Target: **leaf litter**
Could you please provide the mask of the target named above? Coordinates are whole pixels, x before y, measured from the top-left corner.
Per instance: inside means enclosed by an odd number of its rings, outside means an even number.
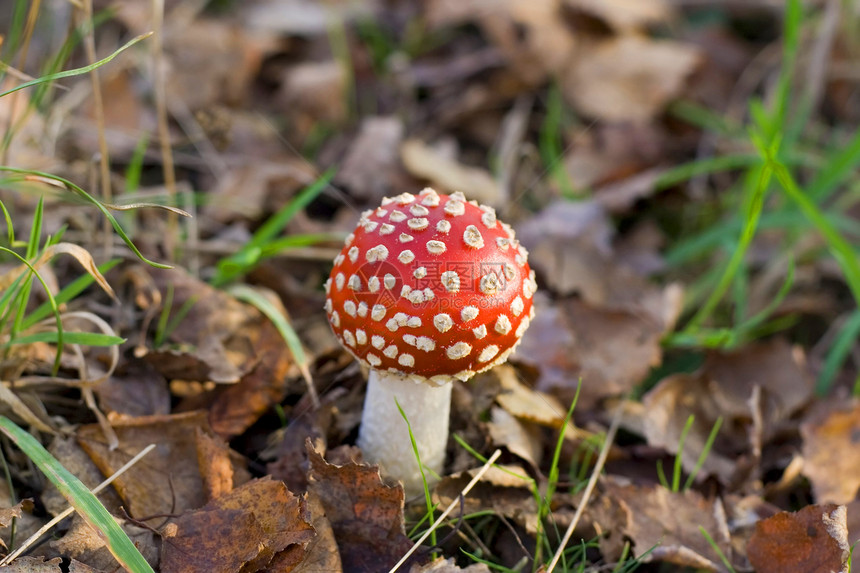
[[[54,344],[41,342],[15,347],[0,358],[3,412],[40,433],[63,464],[92,488],[151,443],[158,447],[99,496],[157,571],[388,571],[429,524],[424,499],[409,499],[355,447],[366,374],[336,343],[324,320],[322,284],[343,238],[364,210],[386,197],[429,185],[492,205],[515,227],[540,281],[536,317],[512,360],[454,389],[448,463],[429,499],[455,511],[401,571],[489,571],[489,564],[528,570],[540,544],[555,543],[576,509],[587,503],[575,534],[590,548],[577,558],[597,568],[635,557],[645,567],[692,567],[715,571],[845,571],[849,549],[860,537],[857,433],[860,423],[852,388],[859,369],[853,346],[827,399],[813,393],[836,328],[852,310],[840,269],[821,257],[822,241],[798,229],[795,285],[772,314],[793,322],[723,348],[681,349],[670,342],[701,299],[702,277],[721,264],[716,249],[680,266],[675,246],[704,223],[721,224],[721,195],[739,179],[734,169],[667,186],[664,179],[681,163],[749,150],[726,135],[748,98],[768,89],[777,65],[779,11],[746,11],[718,1],[708,14],[685,3],[581,0],[400,2],[390,9],[372,1],[332,4],[263,0],[217,8],[167,2],[163,31],[165,71],[154,70],[145,51],[124,54],[98,72],[106,99],[98,111],[87,77],[66,78],[45,106],[34,89],[0,98],[0,121],[14,129],[2,152],[9,165],[52,172],[95,190],[99,186],[90,159],[101,153],[95,116],[104,113],[114,179],[130,193],[108,203],[165,202],[152,74],[166,73],[169,145],[179,178],[178,205],[197,214],[180,253],[164,251],[166,233],[176,232],[162,212],[122,211],[119,217],[147,258],[176,263],[167,271],[125,260],[104,276],[94,268],[108,258],[95,214],[51,197],[45,213],[46,232],[65,234],[32,260],[55,293],[81,272],[55,254],[71,254],[98,283],[62,306],[69,327],[96,316],[126,340],[115,353],[69,345],[53,374]],[[309,398],[300,367],[276,328],[258,309],[211,285],[217,264],[243,247],[267,219],[335,164],[334,182],[278,232],[279,248],[263,257],[255,251],[236,280],[270,290],[304,345],[319,405]],[[51,539],[4,568],[14,571],[110,571],[117,567],[102,538],[79,517],[64,521]],[[4,492],[0,529],[9,552],[13,516],[20,538],[65,509],[65,501],[17,452],[5,449],[16,493]],[[720,319],[768,308],[786,267],[779,229],[757,235],[748,256],[748,309],[724,307]],[[835,76],[821,87],[829,120],[856,122],[846,96],[856,79],[843,71],[853,47],[841,37],[832,56]],[[95,34],[99,46],[152,29],[151,8],[122,1]],[[0,191],[19,238],[25,237],[42,181],[2,181]],[[623,429],[590,501],[581,495],[615,408],[621,406]],[[467,496],[459,494],[495,447],[503,455]],[[5,78],[3,88],[40,73],[34,58]],[[0,280],[6,290],[28,270],[3,260]],[[34,53],[44,57],[53,45],[39,28],[32,38]],[[46,299],[36,288],[28,312]],[[724,121],[719,135],[699,127]],[[579,397],[570,423],[564,424],[574,395]]]

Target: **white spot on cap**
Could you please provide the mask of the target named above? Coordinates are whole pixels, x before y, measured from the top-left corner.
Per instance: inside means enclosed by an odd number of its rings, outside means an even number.
[[[537,287],[536,282],[534,278],[534,271],[531,271],[530,278],[526,281],[524,281],[522,290],[524,295],[526,299],[531,299],[535,292]]]
[[[486,227],[491,229],[495,227],[497,222],[495,210],[491,207],[482,205],[480,208],[483,212],[481,219],[482,222]]]
[[[386,323],[386,327],[392,332],[395,332],[399,327],[396,320],[394,318],[390,318]]]
[[[439,220],[436,225],[436,230],[440,233],[445,234],[449,233],[451,227],[451,223],[446,220]]]
[[[343,330],[343,337],[346,344],[352,347],[356,347],[356,341],[354,336],[352,332],[348,330]]]
[[[359,250],[357,246],[352,246],[348,251],[348,256],[351,262],[355,263],[357,259],[359,254]]]
[[[478,362],[487,362],[493,359],[497,355],[499,351],[499,347],[496,345],[489,345],[481,351],[478,357]]]
[[[362,285],[360,277],[354,274],[349,277],[348,286],[351,290],[358,291],[362,290]]]
[[[515,233],[512,227],[508,224],[500,221],[499,223],[502,228],[510,239],[513,241],[515,238]]]
[[[357,312],[358,316],[362,317],[366,317],[369,309],[367,303],[362,301],[358,305]]]
[[[397,312],[393,317],[399,326],[404,326],[406,325],[409,318],[410,317],[406,314],[402,312]]]
[[[421,336],[416,339],[415,346],[420,350],[427,352],[433,351],[435,348],[435,342],[432,338],[425,336]]]
[[[383,261],[387,259],[388,254],[388,250],[385,246],[380,244],[368,250],[366,254],[366,261],[371,262]]]
[[[427,276],[427,271],[426,267],[421,266],[423,267],[418,267],[413,273],[414,278],[418,279],[422,279]]]
[[[348,234],[345,240],[345,244],[346,246],[350,246],[353,242],[355,237],[353,233],[349,233],[351,234]]]
[[[398,256],[399,261],[404,264],[409,264],[414,260],[415,256],[412,251],[407,249],[402,251]]]
[[[428,218],[419,217],[421,218],[412,218],[408,220],[407,224],[409,228],[415,231],[421,231],[427,228],[429,224]]]
[[[460,381],[465,382],[472,378],[477,372],[470,370],[464,370],[455,374],[454,377]]]
[[[444,242],[436,240],[429,240],[426,244],[427,251],[432,254],[436,255],[440,255],[446,251],[446,246]]]
[[[333,308],[332,300],[328,297],[325,302],[324,307],[325,311],[329,314],[332,312]]]
[[[381,363],[381,359],[377,356],[371,353],[367,353],[366,358],[367,362],[369,363],[374,367],[378,367]]]
[[[332,280],[330,277],[325,281],[324,285],[324,289],[326,294],[330,294],[332,282]]]
[[[376,216],[381,218],[387,215],[388,211],[389,210],[385,209],[381,206],[377,208],[375,212]]]
[[[376,335],[371,336],[371,344],[373,347],[381,350],[385,344],[385,340],[382,336]]]
[[[423,290],[425,299],[429,301],[434,299],[435,295],[432,289],[428,287]]]
[[[336,267],[340,266],[343,263],[344,259],[344,255],[341,253],[337,255],[333,261],[333,266]]]
[[[446,354],[448,358],[454,360],[461,359],[469,355],[472,349],[471,345],[467,343],[461,341],[451,346],[446,349]]]
[[[422,326],[422,322],[419,316],[412,316],[407,319],[406,326],[407,326],[411,328],[418,328]]]
[[[362,226],[367,233],[371,233],[378,227],[379,223],[375,221],[372,221],[368,219],[362,219],[359,224]]]
[[[487,329],[486,325],[483,324],[478,327],[472,329],[473,333],[477,339],[481,339],[485,337],[487,334]]]
[[[342,290],[344,286],[345,282],[345,277],[343,273],[338,273],[335,277],[335,283],[337,290]]]
[[[331,315],[330,320],[331,324],[336,328],[340,326],[340,319],[339,314],[337,310],[334,310]]]
[[[396,279],[391,273],[386,273],[383,279],[383,283],[386,289],[393,289],[396,283]]]
[[[417,217],[424,217],[429,214],[429,210],[425,207],[419,204],[412,204],[409,209],[411,214]]]
[[[403,366],[408,367],[413,367],[415,362],[414,357],[407,353],[402,353],[398,358],[398,363]]]
[[[452,196],[445,205],[444,212],[450,215],[455,216],[460,216],[464,214],[465,210],[465,205],[463,201],[457,200]]]
[[[411,334],[405,334],[401,337],[406,343],[412,346],[416,345],[417,338],[415,335]]]
[[[377,276],[373,276],[368,279],[368,290],[372,293],[378,292],[380,288],[380,281]]]
[[[502,286],[497,275],[494,273],[489,273],[481,277],[479,287],[481,292],[487,295],[494,295],[498,293]]]
[[[484,245],[483,237],[478,229],[475,225],[468,225],[464,231],[463,238],[467,246],[477,249],[482,248]]]
[[[521,255],[521,254],[517,253],[515,256],[515,261],[519,266],[524,267],[526,264],[526,258]]]
[[[466,202],[466,199],[464,195],[461,191],[457,191],[453,193],[452,193],[450,197],[453,200],[462,202]]]
[[[394,202],[394,198],[388,197],[387,196],[382,198],[381,203],[382,206],[386,206],[389,205]]]
[[[343,307],[344,311],[350,316],[355,317],[356,315],[356,307],[355,303],[351,300],[344,301]]]
[[[371,318],[376,321],[379,321],[383,319],[386,313],[386,307],[380,304],[375,304],[371,310]]]
[[[477,317],[479,313],[479,309],[474,306],[465,306],[461,311],[461,319],[466,322],[470,321]]]
[[[394,345],[390,345],[383,350],[383,354],[387,357],[393,359],[397,357],[398,351],[397,347]]]
[[[400,296],[405,298],[408,297],[408,296],[412,289],[409,285],[404,284],[401,289],[401,291]]]
[[[414,290],[409,293],[406,297],[411,303],[417,305],[425,302],[425,298],[423,290]]]
[[[530,325],[530,321],[529,317],[524,317],[517,328],[515,334],[518,338],[522,337],[524,333],[529,326]]]
[[[415,196],[410,193],[405,192],[395,197],[395,201],[400,205],[406,205],[415,201]]]
[[[458,274],[454,271],[446,271],[441,274],[441,281],[443,285],[448,292],[456,293],[459,292],[460,286],[460,279]]]
[[[394,225],[392,225],[388,223],[383,223],[380,228],[379,233],[380,236],[388,235],[394,232],[395,228]]]
[[[507,280],[513,280],[516,275],[516,271],[511,263],[505,262],[503,266],[503,272]]]
[[[439,331],[443,333],[449,331],[453,326],[453,321],[449,315],[445,313],[440,313],[434,316],[434,325],[437,329]]]
[[[399,241],[402,243],[410,242],[410,241],[414,240],[414,237],[406,233],[401,233],[399,236]]]
[[[422,204],[431,207],[439,206],[440,198],[437,192],[429,187],[422,190],[419,194]]]
[[[363,345],[367,343],[367,336],[365,331],[361,329],[356,329],[355,336],[356,336],[356,340],[359,345]]]
[[[507,251],[510,247],[511,243],[510,239],[503,237],[496,237],[496,243],[498,248],[503,251]]]
[[[505,335],[509,333],[512,327],[511,323],[507,315],[501,314],[497,319],[494,328],[494,330],[500,334]]]
[[[512,302],[510,307],[512,314],[516,317],[520,316],[524,309],[524,303],[521,297],[517,296]]]
[[[403,222],[407,217],[407,215],[401,211],[393,210],[389,216],[389,220],[395,223]]]

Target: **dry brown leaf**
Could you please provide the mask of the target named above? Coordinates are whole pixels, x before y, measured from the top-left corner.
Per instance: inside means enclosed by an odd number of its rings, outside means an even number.
[[[473,573],[490,573],[489,567],[482,563],[476,563],[465,568],[461,568],[455,563],[454,559],[445,559],[440,557],[423,566],[416,565],[409,569],[410,573],[456,573],[460,572]]]
[[[564,4],[571,8],[582,11],[594,17],[601,19],[618,32],[627,32],[642,28],[648,25],[658,23],[664,23],[671,19],[673,15],[670,6],[663,0],[650,0],[646,2],[639,0],[564,0]]]
[[[692,72],[699,61],[698,50],[687,44],[665,40],[658,41],[635,35],[623,35],[598,42],[581,45],[563,78],[562,89],[565,96],[580,112],[597,119],[613,122],[629,121],[636,122],[647,122],[657,115],[669,101],[680,95],[686,77]]]
[[[332,525],[325,514],[325,510],[319,497],[311,491],[306,494],[308,512],[312,519],[311,524],[317,535],[312,539],[305,549],[305,556],[294,568],[291,559],[289,563],[284,563],[288,557],[286,552],[279,553],[267,569],[267,573],[341,573],[343,569],[337,543]]]
[[[400,147],[400,156],[406,170],[414,176],[426,180],[436,189],[441,192],[451,192],[460,191],[470,200],[475,200],[482,204],[495,205],[499,202],[499,186],[486,169],[466,166],[440,153],[432,147],[416,139],[411,139],[404,142]]]
[[[4,529],[8,527],[12,522],[21,518],[25,512],[28,514],[32,512],[34,506],[32,498],[28,498],[18,502],[13,506],[0,508],[0,528]],[[5,541],[0,537],[0,545],[5,549],[8,547]]]
[[[265,478],[249,482],[209,503],[199,510],[187,513],[164,528],[164,551],[162,559],[162,571],[217,571],[251,573],[264,569],[278,553],[287,550],[295,563],[300,562],[305,548],[315,535],[302,500],[287,490],[283,483]]]
[[[783,512],[758,522],[754,533],[747,545],[747,556],[757,573],[816,573],[849,572],[848,559],[850,555],[850,547],[847,540],[846,507],[832,504],[808,506],[795,513]]]
[[[204,355],[217,364],[221,358],[225,358],[242,373],[237,383],[226,386],[218,386],[209,394],[187,399],[178,409],[187,410],[209,407],[209,423],[215,432],[226,439],[241,434],[273,405],[283,399],[286,391],[285,378],[291,362],[288,348],[274,325],[252,306],[243,303],[182,271],[151,269],[150,273],[159,290],[166,293],[170,284],[174,290],[173,306],[179,308],[188,301],[194,302],[187,313],[170,335],[171,342],[207,349]],[[163,365],[162,361],[153,361],[153,366]]]
[[[633,542],[635,554],[645,561],[662,561],[714,571],[722,571],[720,558],[699,530],[700,526],[704,528],[726,556],[732,557],[728,547],[728,529],[720,500],[710,501],[694,490],[674,493],[659,485],[628,485],[610,476],[603,482],[603,491],[598,495],[590,509],[591,519],[600,536],[600,543],[604,558],[610,561],[618,558],[627,538]]]
[[[108,379],[93,388],[99,400],[99,407],[106,413],[110,412],[132,416],[163,415],[170,413],[171,399],[166,379],[144,360],[126,356]]]
[[[204,495],[207,502],[215,499],[233,490],[234,486],[234,473],[229,448],[225,442],[197,427],[195,431],[195,439],[197,454],[197,461],[202,479]]]
[[[46,561],[44,557],[35,557],[23,556],[16,559],[10,564],[1,568],[4,573],[60,573],[63,571],[62,566],[62,559],[57,557]]]
[[[487,425],[487,430],[494,445],[505,448],[510,452],[528,462],[533,468],[537,468],[543,448],[542,437],[535,426],[524,423],[502,408],[494,407],[490,410],[491,418]]]
[[[64,557],[73,558],[95,569],[106,571],[114,571],[119,565],[116,559],[108,548],[101,533],[75,514],[70,528],[61,538],[50,542],[50,547],[58,554]],[[159,557],[159,545],[155,538],[155,534],[151,530],[117,519],[118,523],[141,553],[150,564],[157,564]]]
[[[349,462],[339,466],[327,462],[307,441],[307,453],[310,464],[309,479],[309,491],[319,498],[334,532],[345,571],[374,573],[392,567],[413,544],[405,534],[403,513],[404,497],[402,486],[389,487],[383,484],[378,467],[361,465]]]
[[[860,403],[855,402],[850,409],[831,411],[821,419],[815,419],[801,424],[800,429],[803,440],[804,474],[810,480],[816,502],[845,504],[854,500],[860,489],[860,474],[857,470],[860,465],[860,450],[857,446],[857,437],[860,433]]]
[[[120,443],[116,450],[110,450],[99,426],[94,424],[83,426],[78,430],[77,439],[105,476],[112,474],[148,445],[153,443],[159,445],[136,465],[113,482],[131,516],[140,519],[148,516],[176,513],[202,506],[204,502],[201,474],[197,464],[197,449],[194,437],[197,427],[210,432],[204,412],[114,420],[112,424]]]

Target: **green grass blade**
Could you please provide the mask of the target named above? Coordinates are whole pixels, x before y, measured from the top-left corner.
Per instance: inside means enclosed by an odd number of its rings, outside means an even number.
[[[838,373],[860,335],[860,309],[856,309],[841,328],[826,356],[822,370],[816,382],[815,391],[818,396],[825,396],[829,391]]]
[[[335,169],[331,168],[324,173],[312,184],[307,187],[276,213],[271,216],[254,234],[251,239],[236,253],[219,261],[216,266],[216,272],[210,283],[216,286],[221,286],[241,275],[256,264],[259,260],[267,244],[275,238],[298,212],[303,209],[323,191],[335,174]]]
[[[680,481],[682,470],[683,449],[688,434],[692,427],[695,420],[695,416],[691,414],[688,418],[682,431],[679,439],[678,448],[674,463],[672,485],[671,492],[677,492],[680,490]]]
[[[136,37],[125,44],[103,59],[84,67],[68,70],[47,75],[21,84],[4,92],[0,92],[0,98],[20,90],[59,79],[85,74],[90,72],[108,63],[121,53],[132,46],[152,35],[153,31]]]
[[[99,501],[80,480],[65,468],[33,437],[4,416],[0,416],[0,429],[17,447],[21,449],[46,476],[84,519],[99,532],[106,543],[109,550],[121,565],[133,573],[155,573],[122,529]]]
[[[66,344],[76,344],[88,346],[114,346],[123,343],[126,339],[117,336],[100,333],[64,331],[62,335],[62,341]],[[59,332],[53,331],[47,331],[16,337],[1,345],[0,348],[5,348],[14,345],[30,344],[38,342],[57,344],[60,340]]]
[[[683,489],[685,491],[691,487],[696,477],[703,466],[713,446],[715,440],[723,422],[723,417],[719,416],[712,428],[694,467],[684,484]]]
[[[296,363],[302,368],[307,368],[308,360],[300,340],[292,326],[279,310],[267,299],[259,293],[251,288],[244,285],[236,285],[226,291],[237,299],[251,304],[263,313],[274,325],[283,338],[293,356]]]
[[[148,259],[139,251],[112,214],[104,204],[72,182],[61,177],[48,173],[31,170],[21,169],[8,166],[0,166],[0,171],[5,171],[14,173],[35,175],[62,183],[66,188],[76,194],[95,207],[107,218],[117,234],[118,234],[127,246],[139,259],[156,268],[167,269],[172,268],[171,266],[157,263]]]

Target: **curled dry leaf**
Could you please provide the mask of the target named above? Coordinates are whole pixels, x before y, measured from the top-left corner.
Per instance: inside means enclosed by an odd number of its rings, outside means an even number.
[[[857,440],[860,433],[860,403],[856,403],[849,409],[839,409],[828,412],[802,424],[800,428],[803,441],[804,473],[811,482],[815,500],[820,503],[848,503],[854,500],[860,490],[860,474],[857,470],[860,465],[860,450],[857,446]]]
[[[564,5],[573,9],[578,10],[600,19],[619,32],[629,32],[649,25],[666,22],[672,18],[673,14],[669,4],[664,0],[651,0],[644,2],[637,0],[563,0]]]
[[[662,40],[658,41],[635,35],[624,35],[592,43],[581,45],[562,80],[562,89],[565,96],[579,111],[591,117],[612,122],[630,121],[637,122],[647,122],[659,113],[669,101],[680,95],[686,78],[694,69],[699,61],[698,51],[690,45],[678,42]]]
[[[473,573],[490,573],[489,567],[482,563],[476,563],[465,568],[461,568],[455,563],[454,559],[445,559],[440,557],[425,565],[421,566],[415,565],[409,571],[409,573],[456,573],[460,572]]]
[[[351,195],[368,203],[378,203],[385,195],[395,196],[400,192],[397,188],[399,167],[397,160],[398,152],[406,129],[400,118],[392,116],[372,117],[364,119],[357,135],[351,145],[335,178],[335,183],[348,189]]]
[[[405,534],[403,513],[404,495],[402,486],[389,487],[382,483],[378,467],[362,465],[350,462],[338,466],[326,462],[320,453],[314,449],[308,440],[306,447],[310,464],[309,479],[309,491],[319,499],[336,538],[344,570],[357,573],[365,572],[370,573],[390,569],[413,544]]]
[[[746,548],[749,561],[758,573],[849,573],[850,547],[848,543],[845,506],[827,504],[808,506],[795,513],[783,512],[758,522]]]
[[[59,254],[67,254],[75,258],[105,292],[113,298],[117,298],[113,289],[98,269],[90,253],[81,246],[71,243],[64,242],[48,246],[42,252],[38,259],[31,264],[36,271]],[[21,264],[0,276],[0,291],[5,290],[21,275],[30,271],[30,266]]]

